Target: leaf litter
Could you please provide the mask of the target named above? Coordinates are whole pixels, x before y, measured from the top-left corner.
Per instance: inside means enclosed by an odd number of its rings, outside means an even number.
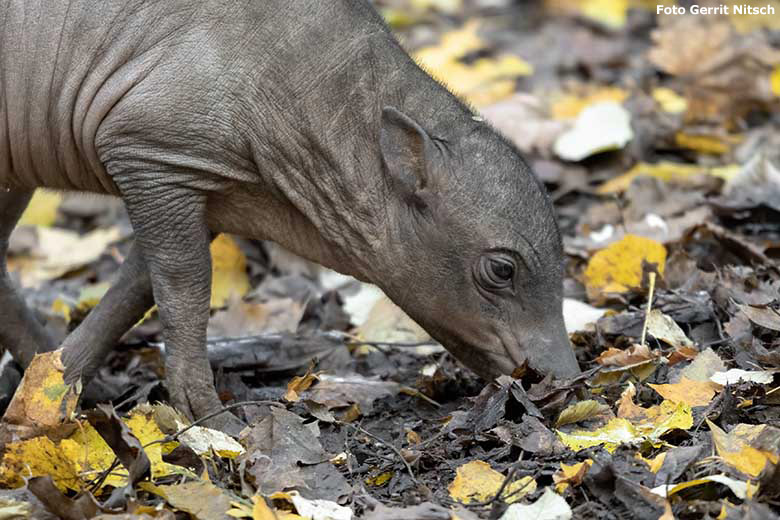
[[[569,381],[540,380],[531,373],[484,382],[463,368],[376,288],[332,275],[271,245],[224,235],[215,240],[210,355],[222,401],[249,424],[238,440],[193,424],[165,405],[159,319],[154,312],[127,334],[87,388],[65,385],[56,353],[39,357],[23,378],[12,362],[2,365],[3,385],[19,386],[0,427],[0,517],[53,514],[68,518],[133,515],[155,518],[368,518],[372,519],[577,518],[778,518],[780,494],[780,215],[778,113],[780,106],[780,49],[777,16],[656,16],[655,6],[641,0],[491,2],[376,0],[415,57],[518,146],[549,189],[556,206],[566,252],[566,319],[584,375]],[[9,268],[57,343],[94,307],[129,248],[129,223],[120,203],[39,191],[12,238]]]

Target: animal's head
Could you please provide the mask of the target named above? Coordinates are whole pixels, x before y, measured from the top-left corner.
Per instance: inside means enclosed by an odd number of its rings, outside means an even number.
[[[392,219],[400,243],[392,255],[395,274],[385,287],[391,298],[462,362],[487,379],[510,372],[525,362],[538,373],[569,377],[580,372],[566,332],[562,314],[563,257],[561,239],[549,198],[516,149],[485,124],[469,119],[469,124],[442,136],[430,135],[412,118],[393,108],[383,109],[380,148],[397,218]]]

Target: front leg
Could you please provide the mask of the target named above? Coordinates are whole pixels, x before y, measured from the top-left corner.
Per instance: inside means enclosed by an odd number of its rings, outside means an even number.
[[[166,348],[166,380],[173,406],[192,418],[200,418],[222,409],[214,384],[214,378],[207,358],[206,333],[209,312],[211,279],[210,234],[205,222],[206,210],[206,193],[199,189],[166,182],[156,178],[152,180],[139,175],[115,178],[124,199],[136,236],[136,242],[146,262],[161,320]],[[210,426],[236,433],[243,425],[232,414],[224,413],[209,421]]]
[[[154,302],[151,284],[141,249],[136,242],[120,267],[117,279],[106,294],[78,327],[66,337],[61,346],[63,351],[62,358],[66,368],[65,383],[72,383],[80,378],[85,385],[91,381],[107,356],[119,342],[122,336],[136,324],[152,306]]]

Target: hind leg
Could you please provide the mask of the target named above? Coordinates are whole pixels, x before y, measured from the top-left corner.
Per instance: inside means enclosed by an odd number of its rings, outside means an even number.
[[[13,285],[7,271],[6,258],[10,235],[32,197],[33,191],[0,191],[0,346],[5,347],[22,367],[26,367],[37,352],[49,351],[55,348],[53,340],[37,320]]]

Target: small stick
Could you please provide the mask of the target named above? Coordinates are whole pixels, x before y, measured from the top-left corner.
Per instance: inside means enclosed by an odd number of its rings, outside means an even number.
[[[239,407],[255,405],[282,406],[282,404],[276,401],[260,400],[253,400],[249,401],[244,401],[231,404],[217,411],[200,418],[187,426],[159,441],[152,441],[155,442],[170,442],[175,441],[182,435],[191,429],[210,419]]]
[[[656,276],[656,272],[649,272],[649,284],[650,284],[648,297],[646,314],[641,336],[641,346],[645,346],[646,336],[648,326],[649,316],[651,310]]]
[[[419,486],[420,484],[416,478],[413,470],[410,464],[406,460],[401,453],[400,450],[390,443],[371,433],[360,426],[356,426],[348,423],[337,421],[338,424],[352,428],[388,447],[399,457],[405,466],[413,482]]]
[[[276,405],[280,406],[283,404],[275,401],[257,400],[251,401],[244,401],[231,404],[218,411],[203,417],[186,426],[175,433],[170,435],[166,435],[163,439],[154,440],[142,446],[144,449],[152,445],[175,441],[184,433],[194,427],[208,420],[221,414],[242,406],[259,405],[267,405],[271,406]],[[105,470],[100,475],[90,489],[93,494],[97,492],[111,472],[119,466],[119,460],[115,457],[111,465]]]

